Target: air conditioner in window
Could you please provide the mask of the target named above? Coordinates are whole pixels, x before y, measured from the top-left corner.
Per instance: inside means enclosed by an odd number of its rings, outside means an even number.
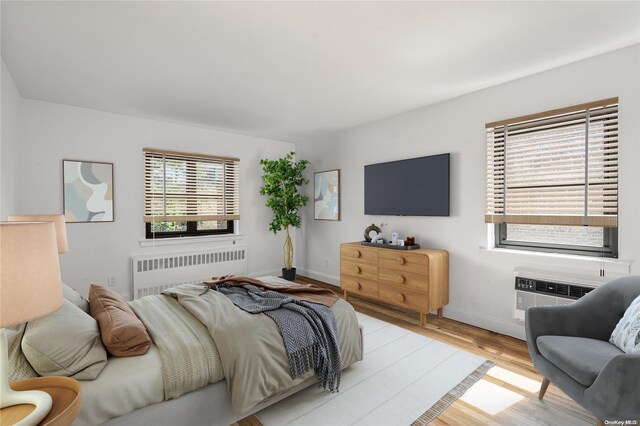
[[[562,305],[571,303],[587,294],[595,287],[558,280],[558,281],[537,278],[521,274],[515,276],[515,300],[513,314],[513,319],[518,322],[525,323],[525,312],[527,308],[532,306],[555,305]]]

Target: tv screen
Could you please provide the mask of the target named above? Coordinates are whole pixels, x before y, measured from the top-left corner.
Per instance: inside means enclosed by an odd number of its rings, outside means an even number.
[[[376,164],[365,165],[365,215],[436,216],[449,216],[449,189],[450,153]]]

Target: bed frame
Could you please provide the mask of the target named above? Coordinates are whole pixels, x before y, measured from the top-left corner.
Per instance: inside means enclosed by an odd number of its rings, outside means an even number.
[[[108,421],[102,426],[123,426],[138,425],[173,426],[177,425],[184,426],[228,426],[316,383],[318,379],[314,376],[302,383],[280,394],[274,396],[264,401],[249,411],[238,416],[233,414],[226,379],[184,395],[176,399],[168,400],[139,409]],[[363,344],[363,326],[359,325],[361,344]]]

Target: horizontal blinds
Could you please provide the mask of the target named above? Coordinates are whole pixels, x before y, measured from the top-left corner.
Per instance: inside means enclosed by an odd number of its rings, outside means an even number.
[[[145,166],[145,222],[170,221],[191,221],[236,220],[240,218],[239,203],[239,162],[238,158],[219,157],[149,149],[144,149]]]
[[[618,207],[618,98],[605,100],[535,115],[488,124],[486,128],[487,141],[486,212],[485,221],[489,223],[506,223],[616,227]]]

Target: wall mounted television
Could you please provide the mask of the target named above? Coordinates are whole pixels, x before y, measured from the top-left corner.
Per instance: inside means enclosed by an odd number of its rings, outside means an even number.
[[[443,154],[368,165],[364,166],[365,198],[365,215],[435,216],[450,216],[450,153]]]

